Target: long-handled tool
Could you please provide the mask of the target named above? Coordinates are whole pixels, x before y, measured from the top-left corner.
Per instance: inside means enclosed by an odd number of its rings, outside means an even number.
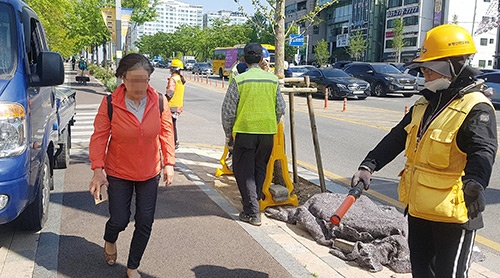
[[[345,214],[356,200],[360,197],[364,188],[364,184],[361,180],[356,186],[350,189],[346,198],[345,199],[333,215],[332,215],[330,219],[331,223],[338,226],[341,220]]]

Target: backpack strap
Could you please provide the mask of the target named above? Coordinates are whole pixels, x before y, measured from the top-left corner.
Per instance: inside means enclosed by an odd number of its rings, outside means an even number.
[[[109,94],[106,96],[107,100],[108,111],[108,115],[110,122],[112,119],[113,111],[112,102],[112,96],[113,95]],[[158,92],[159,98],[159,105],[160,117],[163,112],[164,109],[163,104],[164,101],[163,96],[162,94]]]
[[[113,95],[109,94],[106,96],[107,100],[108,112],[108,116],[111,123],[112,118],[113,110],[113,109],[111,101],[112,101],[112,96]]]

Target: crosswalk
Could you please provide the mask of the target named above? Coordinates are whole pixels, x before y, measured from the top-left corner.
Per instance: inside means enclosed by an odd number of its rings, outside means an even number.
[[[72,153],[79,150],[88,149],[90,138],[93,132],[93,122],[98,110],[99,104],[85,104],[81,105],[77,105],[76,108],[75,123],[72,128],[71,133]]]

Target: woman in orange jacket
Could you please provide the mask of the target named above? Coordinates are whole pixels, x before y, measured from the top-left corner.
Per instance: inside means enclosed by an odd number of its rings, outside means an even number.
[[[147,58],[139,54],[128,54],[121,60],[116,71],[116,76],[123,79],[123,83],[112,93],[111,98],[105,96],[101,103],[94,121],[94,132],[90,139],[89,152],[91,168],[94,172],[90,185],[90,193],[94,196],[99,196],[102,185],[107,185],[110,217],[106,224],[104,236],[104,258],[109,265],[115,265],[117,256],[116,243],[119,233],[125,229],[129,222],[131,213],[130,204],[135,191],[136,200],[135,229],[130,247],[127,265],[127,277],[140,277],[138,270],[139,265],[151,233],[156,204],[158,186],[161,172],[166,186],[171,185],[174,175],[175,153],[174,136],[172,120],[170,109],[165,98],[149,85],[150,76],[154,70]]]

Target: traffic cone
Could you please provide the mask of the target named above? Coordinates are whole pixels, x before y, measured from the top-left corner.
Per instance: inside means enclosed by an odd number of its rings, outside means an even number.
[[[224,88],[224,75],[222,78],[222,83],[221,87]]]
[[[406,115],[409,111],[408,106],[405,106],[405,113]]]
[[[344,98],[342,112],[345,112],[347,109],[347,98]]]

